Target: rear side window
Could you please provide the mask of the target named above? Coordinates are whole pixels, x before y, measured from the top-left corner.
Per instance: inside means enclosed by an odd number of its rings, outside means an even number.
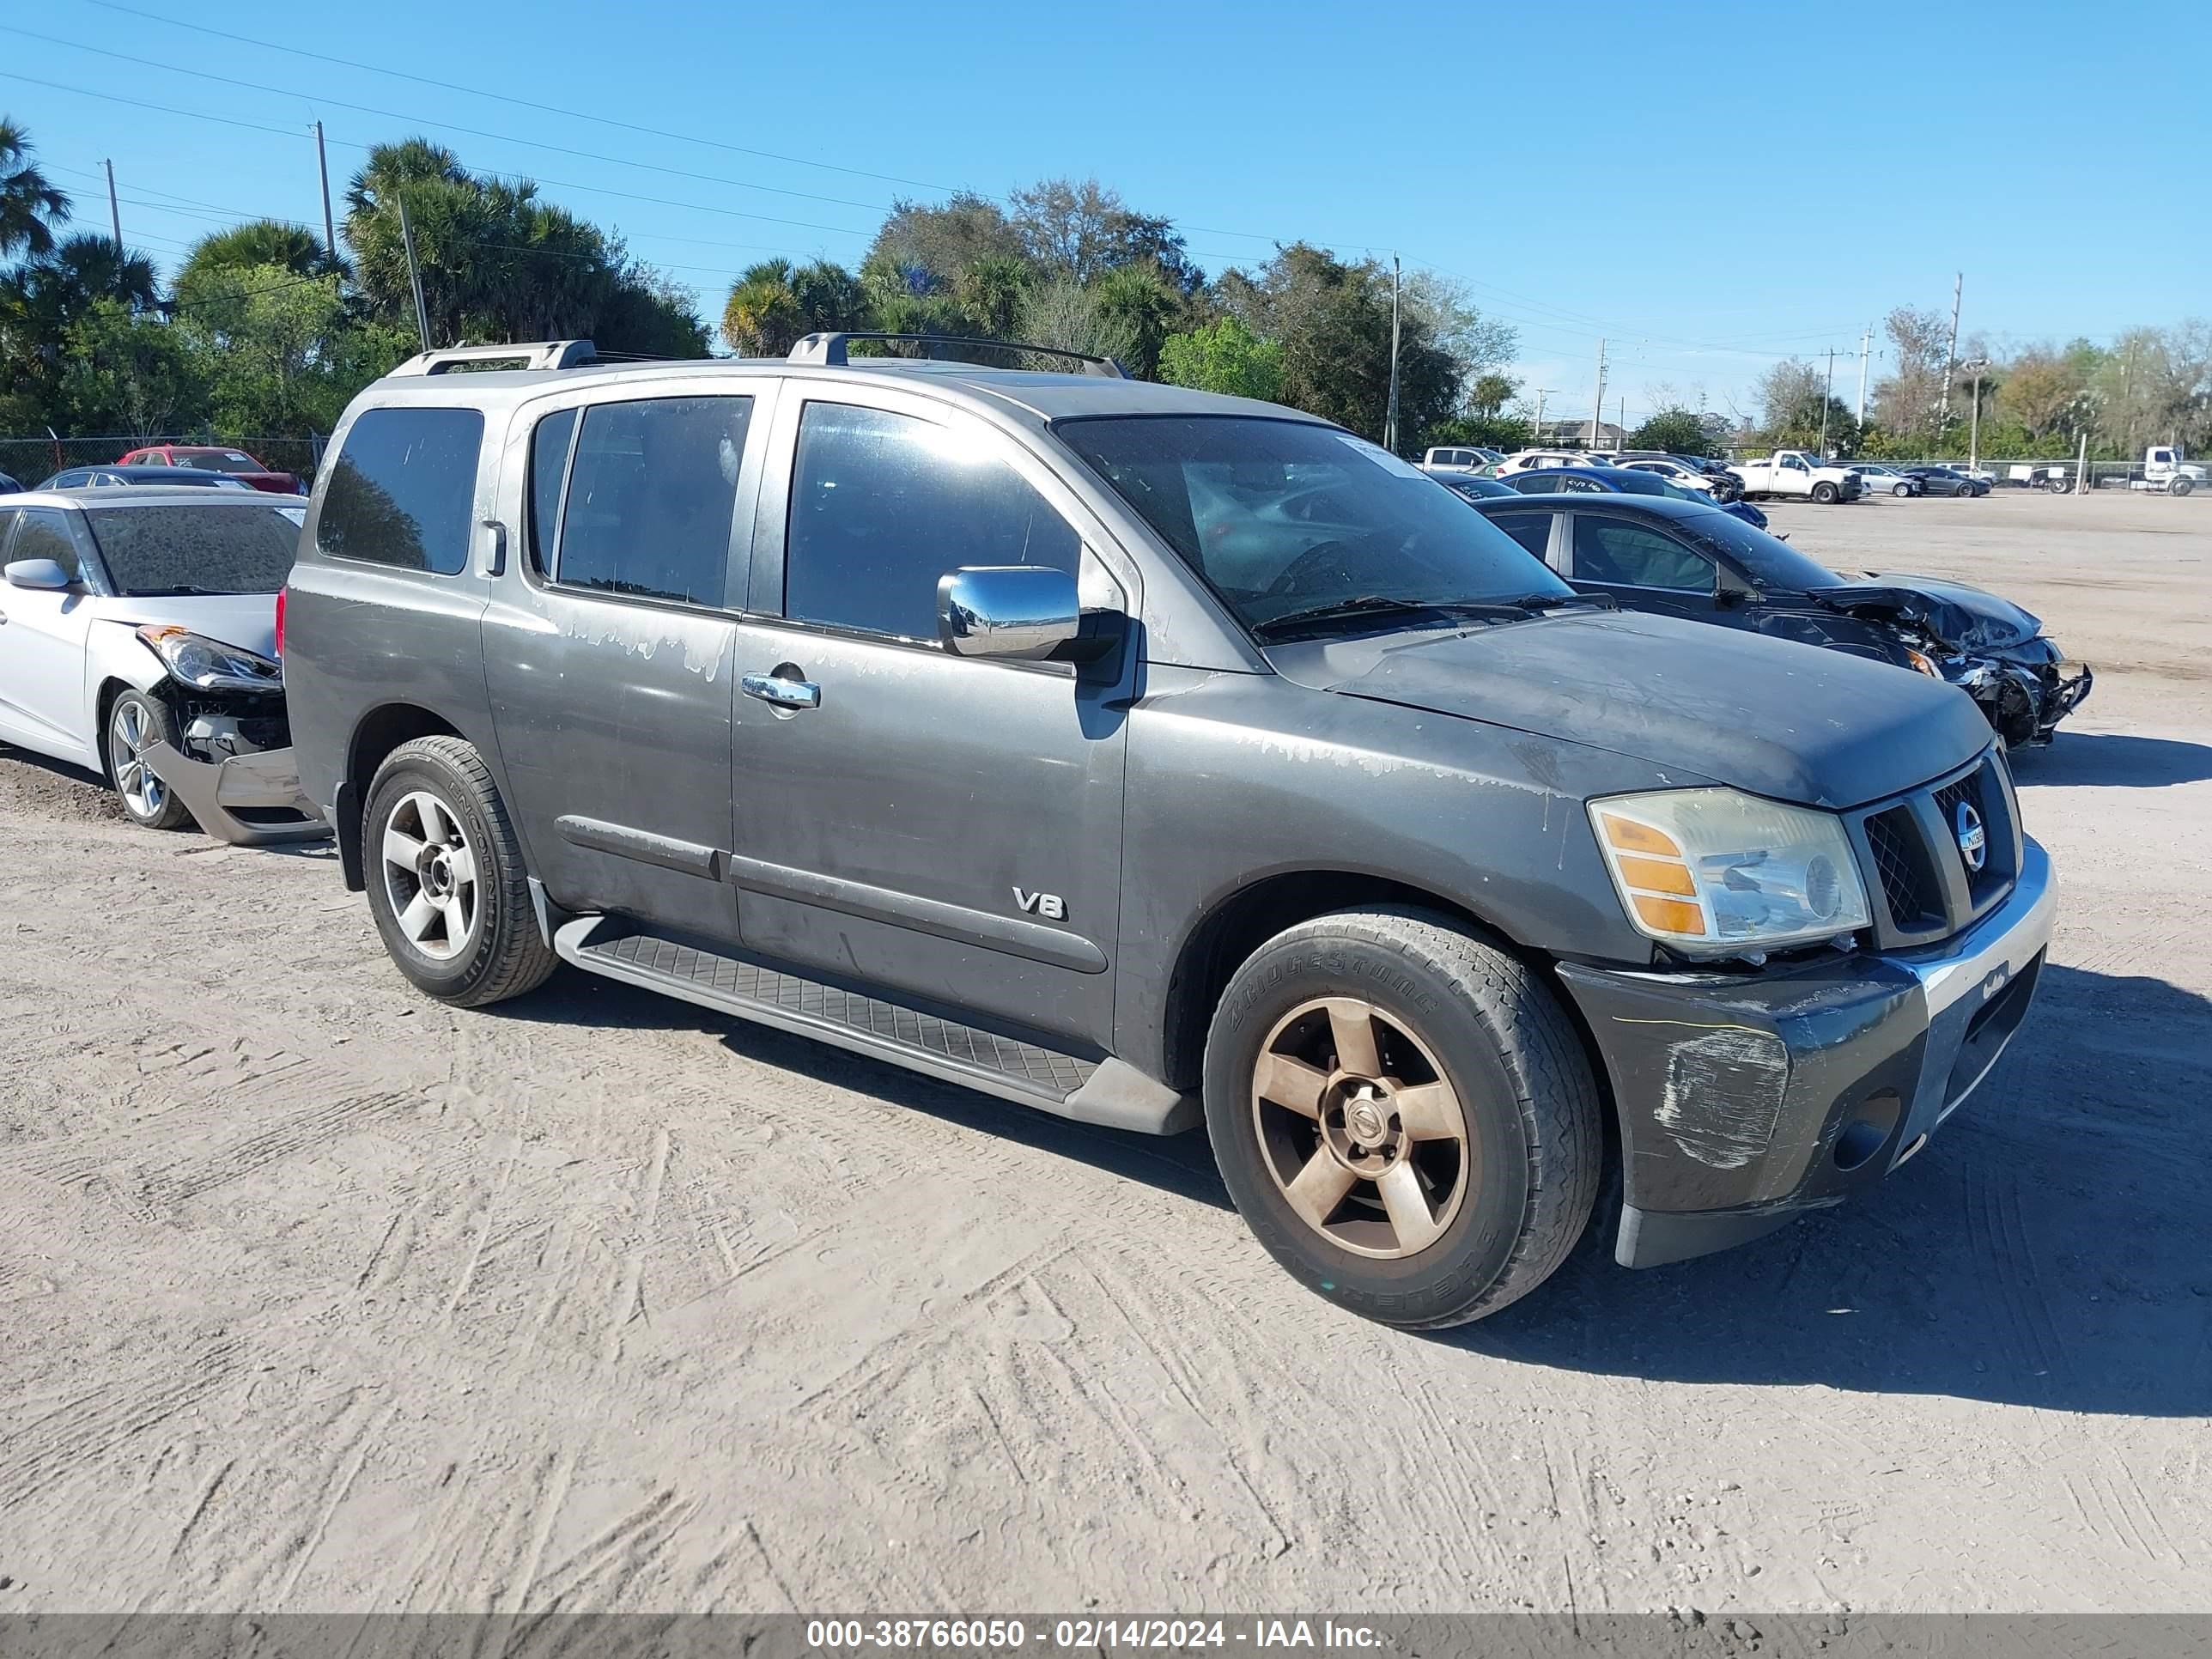
[[[1073,527],[995,451],[995,441],[985,430],[943,425],[888,411],[825,403],[810,403],[803,416],[793,481],[786,562],[785,613],[789,618],[933,642],[937,637],[936,594],[940,576],[962,566],[1040,565],[1077,572],[1080,542]]]
[[[1545,559],[1550,538],[1553,515],[1548,513],[1516,513],[1490,517],[1491,522],[1538,559]]]
[[[333,468],[318,526],[318,546],[329,556],[441,574],[458,574],[465,565],[483,421],[479,411],[466,409],[400,407],[366,410],[354,422]]]
[[[736,490],[753,402],[750,398],[715,397],[644,400],[592,405],[585,411],[576,441],[550,568],[555,581],[612,593],[720,607],[725,604]],[[550,491],[557,489],[556,416],[544,422],[533,439],[532,512],[550,536]]]
[[[1631,586],[1691,592],[1712,592],[1716,582],[1714,564],[1665,535],[1634,524],[1584,514],[1577,517],[1573,534],[1576,580],[1595,583]]]
[[[563,478],[579,411],[568,408],[543,418],[533,430],[530,465],[530,554],[533,568],[542,574],[550,574]]]

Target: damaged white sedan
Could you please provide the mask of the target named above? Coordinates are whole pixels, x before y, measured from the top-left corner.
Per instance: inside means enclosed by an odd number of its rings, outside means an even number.
[[[172,830],[193,823],[223,841],[250,845],[316,837],[328,829],[301,793],[292,761],[277,643],[278,596],[294,561],[303,507],[264,495],[151,488],[134,491],[33,491],[0,501],[0,740],[103,773],[133,822]]]

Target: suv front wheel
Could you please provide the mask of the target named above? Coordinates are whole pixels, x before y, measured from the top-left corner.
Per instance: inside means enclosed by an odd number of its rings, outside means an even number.
[[[1210,1138],[1231,1198],[1263,1246],[1307,1286],[1365,1316],[1410,1329],[1454,1325],[1492,1314],[1540,1285],[1565,1260],[1590,1218],[1603,1159],[1597,1091],[1575,1028],[1552,993],[1525,964],[1431,912],[1388,908],[1327,915],[1278,934],[1237,969],[1215,1013],[1206,1050],[1204,1093]]]
[[[363,820],[363,862],[372,915],[390,956],[410,981],[427,994],[457,1006],[482,1006],[535,988],[558,964],[536,927],[520,847],[494,782],[474,747],[459,738],[440,736],[411,740],[393,750],[374,775]]]

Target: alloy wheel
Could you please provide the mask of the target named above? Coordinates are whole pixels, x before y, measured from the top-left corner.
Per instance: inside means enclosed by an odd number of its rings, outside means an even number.
[[[481,911],[477,857],[456,813],[434,794],[419,789],[403,796],[386,817],[380,844],[380,864],[386,895],[399,928],[415,949],[433,960],[446,961],[460,955],[473,940]]]
[[[148,819],[158,817],[167,801],[167,787],[145,759],[145,751],[158,736],[143,703],[127,696],[118,702],[112,717],[110,753],[118,791],[134,816]]]
[[[1412,1256],[1437,1242],[1455,1218],[1478,1170],[1479,1155],[1460,1097],[1421,1038],[1405,1021],[1358,998],[1328,996],[1304,1003],[1278,1021],[1262,1046],[1251,1083],[1251,1108],[1262,1157],[1284,1199],[1305,1224],[1340,1249],[1382,1260]]]

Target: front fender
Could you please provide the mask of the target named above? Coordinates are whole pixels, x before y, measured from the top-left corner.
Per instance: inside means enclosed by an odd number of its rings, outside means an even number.
[[[133,624],[100,619],[94,623],[86,641],[86,671],[83,728],[77,735],[98,755],[104,755],[104,736],[100,729],[110,686],[149,693],[169,680],[166,663],[138,637]]]

